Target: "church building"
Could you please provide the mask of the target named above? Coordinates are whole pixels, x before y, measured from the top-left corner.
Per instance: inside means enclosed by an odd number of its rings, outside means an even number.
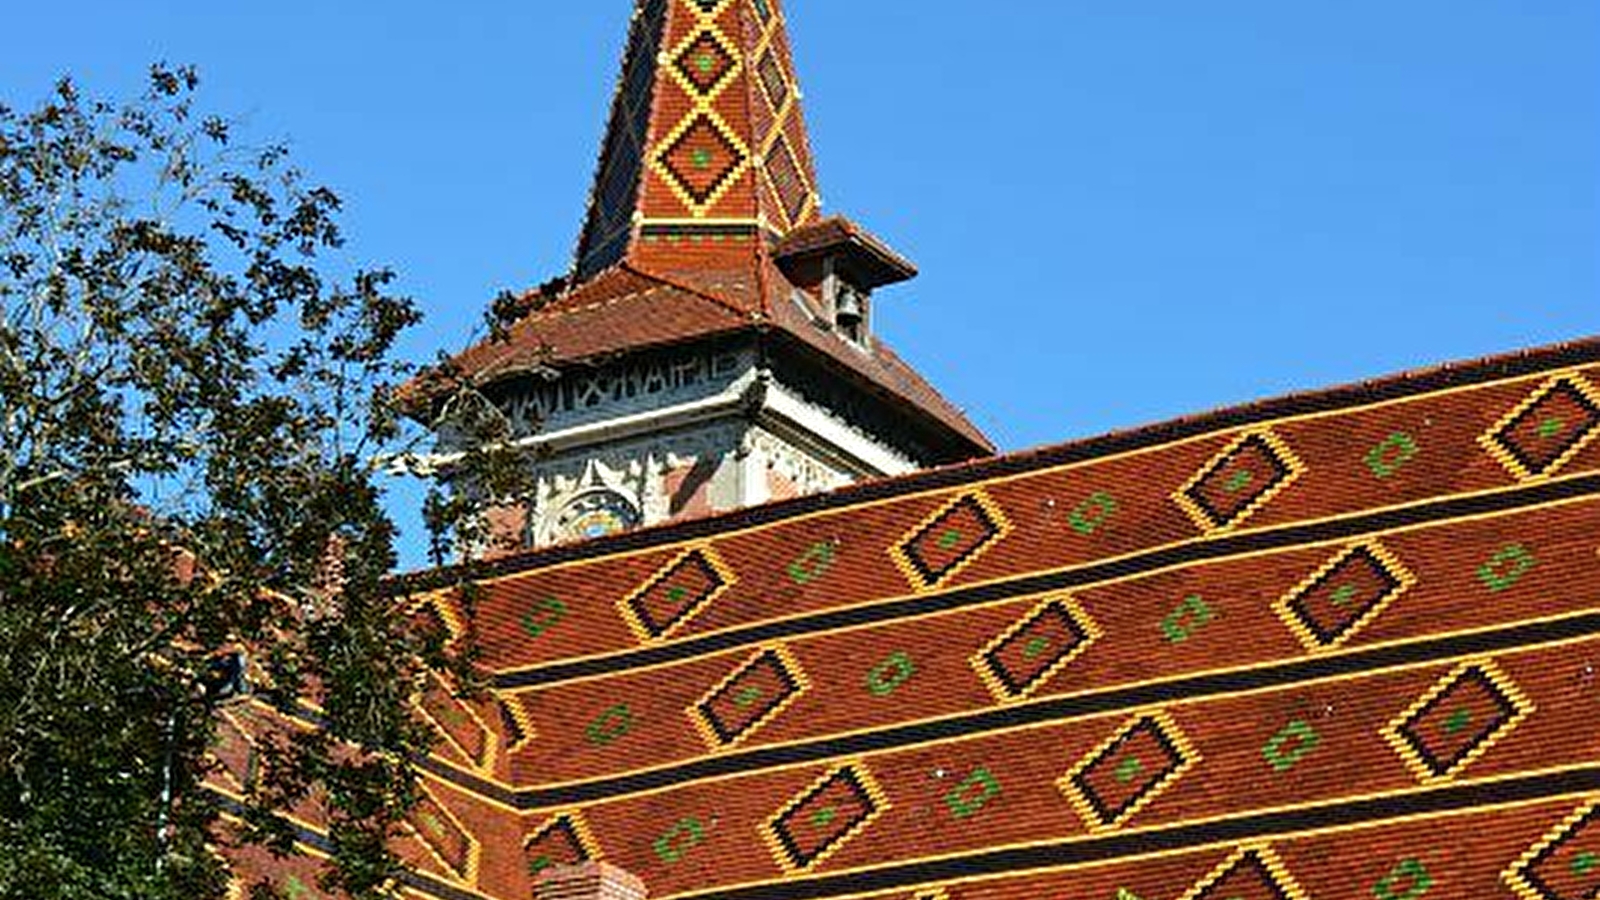
[[[537,455],[535,495],[496,515],[502,538],[535,548],[823,492],[854,483],[990,455],[994,449],[986,436],[873,333],[873,305],[897,300],[895,287],[917,275],[914,265],[848,217],[824,215],[782,13],[776,3],[654,1],[637,4],[571,275],[527,296],[530,312],[513,326],[508,340],[488,340],[457,357],[460,372],[508,418],[519,445]]]
[[[784,17],[805,14],[776,0],[637,0],[572,271],[529,295],[507,338],[464,349],[456,366],[511,423],[534,468],[535,491],[493,509],[494,526],[523,550],[395,581],[455,636],[475,635],[490,690],[468,702],[439,681],[419,709],[441,735],[403,851],[417,866],[405,889],[429,900],[1340,900],[1594,900],[1600,887],[1600,338],[1584,340],[1262,402],[1008,456],[883,343],[872,324],[876,305],[906,301],[915,266],[858,222],[824,211]],[[304,822],[305,860],[273,864],[302,888],[313,884],[323,833]],[[457,593],[463,574],[476,585],[471,604]],[[442,436],[439,460],[463,449]]]

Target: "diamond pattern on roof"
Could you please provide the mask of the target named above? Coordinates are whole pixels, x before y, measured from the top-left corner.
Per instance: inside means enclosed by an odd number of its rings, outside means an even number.
[[[1416,577],[1376,540],[1359,544],[1341,552],[1277,602],[1274,609],[1309,650],[1317,653],[1340,647],[1376,618],[1416,582]]]
[[[599,860],[602,856],[599,847],[581,813],[573,811],[557,814],[545,822],[525,840],[523,848],[524,859],[530,876],[536,876],[545,869],[555,866],[568,866]]]
[[[1305,892],[1295,881],[1279,857],[1269,846],[1261,845],[1238,850],[1200,882],[1182,896],[1181,900],[1308,900]]]
[[[738,61],[735,52],[726,47],[718,34],[709,28],[696,33],[676,54],[672,63],[675,70],[692,89],[704,98],[712,96],[729,81],[737,67]]]
[[[426,675],[427,682],[417,701],[418,708],[439,733],[466,758],[482,770],[491,767],[494,761],[497,738],[471,707],[456,696],[456,691],[436,673],[431,672]]]
[[[889,809],[889,803],[868,770],[860,763],[849,763],[830,771],[792,799],[762,826],[763,836],[781,868],[792,873],[809,871],[825,860]]]
[[[1102,634],[1098,627],[1072,599],[1063,597],[1048,599],[1001,634],[972,658],[972,663],[990,690],[1002,701],[1013,701],[1031,696],[1053,676],[1084,652]]]
[[[700,612],[718,596],[730,588],[737,580],[710,547],[696,547],[685,552],[618,604],[621,613],[640,640],[648,643],[666,638]]]
[[[217,736],[210,750],[210,759],[214,766],[214,773],[229,782],[228,787],[241,797],[254,789],[256,780],[256,770],[259,764],[258,749],[251,729],[240,723],[233,712],[219,709],[217,719]]]
[[[1093,832],[1114,830],[1151,802],[1200,761],[1200,756],[1171,717],[1162,711],[1135,717],[1111,737],[1084,757],[1075,767],[1057,781],[1057,786],[1068,798]]]
[[[1505,871],[1501,879],[1523,900],[1592,900],[1600,895],[1600,800],[1592,800],[1578,809],[1548,833]]]
[[[709,691],[689,709],[689,713],[701,735],[714,750],[737,745],[794,703],[811,686],[798,662],[785,647],[775,646],[758,651]]]
[[[735,135],[720,120],[713,111],[699,111],[686,120],[672,137],[665,141],[655,160],[656,169],[687,205],[698,209],[710,205],[745,168],[750,157]]]
[[[775,50],[768,48],[762,55],[757,65],[757,73],[767,100],[774,115],[780,114],[789,98],[789,85]]]
[[[811,193],[785,137],[780,135],[766,156],[766,170],[791,226],[800,223],[811,204]]]
[[[1484,660],[1465,663],[1451,672],[1385,728],[1383,734],[1421,781],[1430,784],[1449,781],[1490,750],[1536,709],[1492,661]]]
[[[1010,531],[1010,524],[1001,510],[984,492],[976,491],[956,498],[918,525],[891,549],[891,554],[902,571],[917,589],[930,590],[942,586],[974,562]]]
[[[419,800],[412,810],[408,822],[409,830],[436,859],[458,880],[468,882],[474,880],[478,865],[480,846],[478,842],[446,808],[436,800],[430,791],[424,786]]]
[[[623,69],[589,200],[589,208],[580,238],[578,266],[579,277],[588,277],[616,263],[626,252],[629,226],[636,207],[649,126],[649,109],[658,67],[657,60],[665,28],[666,3],[662,0],[652,0],[642,5],[630,31]]]
[[[502,727],[506,736],[506,753],[513,754],[525,749],[533,740],[537,734],[537,729],[532,718],[520,698],[496,694],[496,705]]]
[[[1288,487],[1303,474],[1304,466],[1286,443],[1269,429],[1244,433],[1218,454],[1174,495],[1174,499],[1205,532],[1227,531],[1238,525]]]
[[[1553,476],[1581,451],[1600,436],[1600,391],[1580,374],[1563,374],[1549,379],[1530,396],[1505,415],[1479,442],[1518,479],[1525,480]]]
[[[800,94],[783,14],[774,0],[635,0],[633,21],[579,243],[575,273],[579,284],[592,281],[626,260],[649,270],[667,248],[646,235],[646,229],[689,229],[703,221],[766,230],[778,236],[814,219],[821,205],[813,161],[799,102]],[[720,243],[715,233],[698,248],[725,266],[759,258],[717,252]]]

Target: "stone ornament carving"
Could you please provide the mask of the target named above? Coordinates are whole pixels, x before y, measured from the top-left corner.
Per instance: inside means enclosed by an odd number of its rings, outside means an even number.
[[[584,456],[544,461],[535,467],[536,491],[529,520],[532,525],[531,544],[539,546],[600,535],[577,532],[587,529],[605,527],[608,522],[623,523],[623,529],[656,524],[669,518],[671,498],[665,492],[666,473],[693,465],[703,458],[722,459],[733,453],[739,445],[739,426],[732,424],[720,424],[675,434],[613,445]]]
[[[603,488],[586,491],[569,500],[560,509],[555,510],[549,524],[551,540],[558,542],[597,538],[619,533],[636,527],[641,523],[642,515],[638,505],[617,491]]]
[[[743,352],[712,353],[700,352],[667,358],[625,363],[590,371],[570,370],[547,382],[530,384],[528,388],[502,404],[503,411],[519,437],[590,421],[598,421],[713,396],[730,386],[740,373],[753,366],[753,356]]]
[[[763,429],[756,428],[749,431],[745,443],[748,451],[758,456],[767,467],[791,483],[803,495],[828,491],[851,483],[854,479],[847,473],[828,466],[812,455]]]

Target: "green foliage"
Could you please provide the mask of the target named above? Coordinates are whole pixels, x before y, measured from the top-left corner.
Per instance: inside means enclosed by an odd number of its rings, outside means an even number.
[[[383,579],[394,563],[394,528],[383,512],[373,464],[405,437],[391,388],[408,374],[391,356],[396,336],[418,320],[410,301],[390,295],[387,270],[352,270],[340,259],[339,197],[305,182],[282,147],[238,148],[225,121],[196,113],[194,72],[156,67],[146,97],[124,105],[86,99],[69,80],[29,113],[0,108],[0,586],[0,899],[213,898],[223,896],[229,873],[216,849],[237,841],[267,841],[287,850],[285,811],[305,803],[321,806],[338,853],[324,888],[357,897],[379,897],[398,869],[386,846],[415,796],[413,760],[430,745],[408,705],[423,665],[440,664],[440,640],[409,625]],[[205,788],[219,700],[206,681],[214,653],[247,647],[257,687],[269,698],[315,698],[326,727],[269,742],[240,824],[220,820],[218,802]]]

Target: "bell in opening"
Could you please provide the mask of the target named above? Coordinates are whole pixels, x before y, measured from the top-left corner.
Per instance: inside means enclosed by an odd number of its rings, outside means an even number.
[[[859,344],[864,342],[866,335],[866,300],[860,291],[853,286],[842,282],[837,290],[835,316],[837,328],[842,335],[852,342]]]

